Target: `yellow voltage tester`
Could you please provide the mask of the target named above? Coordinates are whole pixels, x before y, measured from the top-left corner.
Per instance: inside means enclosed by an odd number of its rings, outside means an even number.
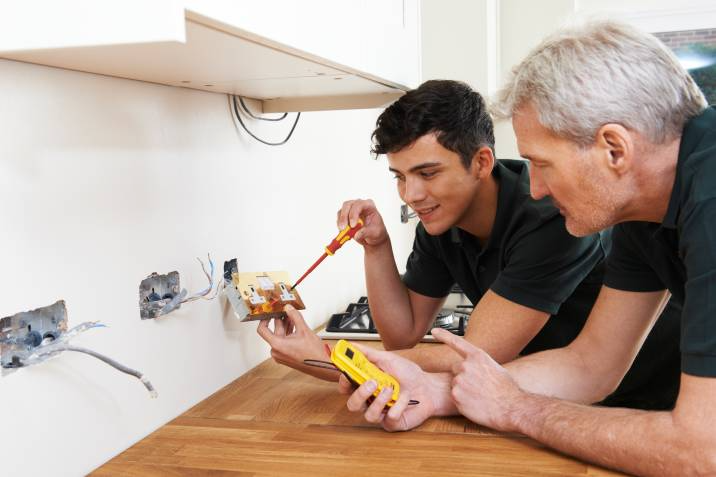
[[[381,370],[375,365],[367,359],[363,353],[346,340],[339,340],[331,352],[331,360],[340,371],[342,371],[351,382],[359,386],[372,378],[378,385],[373,394],[374,398],[378,396],[383,388],[388,387],[393,387],[393,392],[391,398],[386,405],[389,407],[395,404],[400,394],[400,386],[396,379]]]
[[[329,369],[341,371],[353,385],[359,386],[371,379],[377,383],[377,387],[372,396],[368,399],[369,404],[386,387],[392,387],[393,392],[390,400],[386,404],[386,408],[394,405],[400,395],[400,386],[397,380],[377,367],[357,348],[348,341],[340,339],[330,353],[331,362],[309,359],[304,360],[304,364]],[[409,405],[420,404],[415,400],[410,400]],[[329,346],[325,345],[328,353]]]

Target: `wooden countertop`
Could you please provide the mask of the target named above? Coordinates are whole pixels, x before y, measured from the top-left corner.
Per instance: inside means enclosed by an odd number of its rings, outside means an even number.
[[[559,454],[524,436],[498,433],[477,425],[462,417],[433,418],[410,432],[388,433],[348,411],[345,406],[346,397],[337,393],[337,384],[322,381],[267,360],[241,377],[100,467],[92,475],[152,476],[156,475],[266,476],[286,475],[299,476],[405,475],[414,476],[457,475],[523,476],[546,475],[573,475],[605,476],[622,475]]]

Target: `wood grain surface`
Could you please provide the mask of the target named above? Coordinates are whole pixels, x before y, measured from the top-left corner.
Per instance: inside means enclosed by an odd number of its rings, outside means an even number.
[[[95,471],[94,476],[323,476],[397,475],[418,476],[455,475],[493,476],[578,475],[601,476],[624,475],[567,457],[523,436],[503,434],[477,425],[461,417],[433,418],[410,432],[388,433],[346,410],[346,397],[337,393],[337,384],[322,381],[267,360],[241,377],[125,451]]]

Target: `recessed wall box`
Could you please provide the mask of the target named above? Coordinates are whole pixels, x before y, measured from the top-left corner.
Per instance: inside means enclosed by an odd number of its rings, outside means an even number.
[[[400,220],[402,224],[408,223],[409,219],[416,217],[416,213],[411,211],[408,205],[403,203],[400,207]]]
[[[176,309],[180,308],[182,299],[179,274],[176,270],[164,275],[153,273],[141,282],[139,288],[139,299],[140,315],[141,319],[152,319],[166,314]]]
[[[224,272],[225,283],[224,294],[231,305],[237,318],[243,321],[261,320],[275,318],[283,318],[286,314],[282,311],[285,305],[290,304],[297,309],[306,309],[297,291],[290,289],[288,273],[283,271],[261,272],[248,272],[238,273],[235,259],[225,263]]]
[[[67,332],[67,312],[65,302],[61,300],[52,305],[25,312],[21,312],[11,316],[0,319],[0,362],[4,374],[6,370],[23,366],[20,358],[29,354],[46,339],[56,340],[62,333]]]
[[[69,329],[67,325],[67,313],[65,302],[61,300],[52,305],[17,314],[0,319],[0,361],[2,368],[2,376],[18,369],[43,363],[47,360],[66,351],[80,353],[94,357],[123,373],[133,376],[140,380],[152,397],[156,397],[157,393],[149,380],[140,372],[121,364],[109,357],[91,349],[71,344],[70,340],[86,330],[105,326],[98,322],[84,322]]]

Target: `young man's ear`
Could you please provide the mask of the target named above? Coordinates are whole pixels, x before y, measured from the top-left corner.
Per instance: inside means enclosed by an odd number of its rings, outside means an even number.
[[[609,123],[602,126],[597,133],[596,144],[605,159],[607,168],[618,175],[623,175],[631,168],[635,145],[632,135],[626,128],[619,124]]]
[[[490,175],[494,166],[495,160],[493,153],[490,147],[486,146],[482,146],[477,150],[472,159],[471,167],[471,171],[475,174],[477,179],[484,179]]]

